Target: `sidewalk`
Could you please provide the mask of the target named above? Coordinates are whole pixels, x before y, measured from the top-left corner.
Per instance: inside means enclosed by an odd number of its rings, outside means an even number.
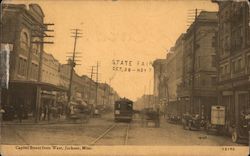
[[[100,120],[105,120],[110,118],[111,116],[112,118],[113,113],[109,113],[111,112],[102,114],[102,116],[98,118],[96,117],[90,117],[87,119],[81,119],[83,120],[77,119],[77,120],[65,118],[65,117],[57,119],[52,118],[50,121],[46,120],[40,120],[36,123],[34,118],[24,119],[23,118],[22,122],[18,122],[20,121],[17,119],[10,121],[2,121],[1,125],[45,125],[54,124],[52,125],[59,124],[88,124],[91,119],[93,120],[91,121],[102,119]]]
[[[29,118],[31,119],[25,119],[21,121],[23,122],[19,122],[19,121],[20,120],[16,119],[12,121],[2,121],[2,125],[40,125],[57,124],[83,124],[89,122],[85,120],[79,121],[81,120],[65,119],[67,118],[63,119],[51,119],[50,121],[46,120],[40,120],[37,122],[36,123],[34,118]]]

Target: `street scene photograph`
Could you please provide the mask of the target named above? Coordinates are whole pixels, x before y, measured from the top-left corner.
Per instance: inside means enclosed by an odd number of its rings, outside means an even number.
[[[32,148],[28,145],[62,145],[67,150],[73,150],[77,147],[69,145],[85,145],[89,147],[110,146],[205,146],[221,147],[225,150],[232,150],[236,147],[249,148],[250,120],[250,10],[248,1],[240,0],[164,0],[160,1],[132,0],[5,0],[1,3],[0,16],[0,110],[0,139],[1,145],[17,145],[16,149]]]

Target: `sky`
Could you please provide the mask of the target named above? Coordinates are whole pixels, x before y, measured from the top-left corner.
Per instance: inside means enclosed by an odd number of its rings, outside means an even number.
[[[23,4],[36,3],[40,5],[45,15],[45,23],[55,23],[53,27],[54,31],[53,45],[45,45],[45,51],[52,54],[61,63],[66,63],[68,53],[73,51],[73,46],[74,40],[71,36],[72,29],[81,29],[82,37],[77,40],[76,52],[80,52],[81,57],[79,63],[80,65],[76,66],[76,70],[79,75],[86,75],[90,76],[91,66],[96,66],[98,60],[100,65],[99,70],[99,81],[108,83],[116,90],[121,97],[126,97],[135,100],[144,94],[153,94],[153,70],[150,63],[156,59],[165,58],[167,52],[175,43],[180,34],[185,32],[189,25],[188,16],[192,16],[194,8],[202,9],[208,11],[218,11],[218,6],[209,0],[119,0],[115,1],[101,0],[33,0],[26,1],[24,0],[5,0],[5,3],[21,3]],[[136,70],[131,72],[119,70],[124,70],[129,68]],[[147,71],[140,72],[136,71],[139,68]],[[117,66],[122,67],[122,69],[116,68]],[[126,65],[125,62],[131,62]]]

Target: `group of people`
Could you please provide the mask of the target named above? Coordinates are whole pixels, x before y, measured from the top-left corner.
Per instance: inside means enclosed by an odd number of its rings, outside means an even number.
[[[27,113],[27,109],[21,101],[18,105],[5,105],[2,110],[3,114],[2,115],[3,120],[8,121],[10,121],[14,119],[18,119],[20,123],[21,123],[23,119],[27,118],[28,114]]]
[[[61,116],[65,114],[65,109],[64,111],[63,107],[64,109],[63,104],[48,102],[47,103],[43,103],[40,107],[39,114],[39,120],[42,121],[46,120],[50,121],[52,119],[57,119],[61,117]]]

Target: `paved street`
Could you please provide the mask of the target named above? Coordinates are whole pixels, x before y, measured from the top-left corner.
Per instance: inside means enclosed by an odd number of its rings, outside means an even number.
[[[167,122],[162,119],[161,122],[160,128],[154,128],[153,124],[148,127],[142,127],[138,118],[133,121],[129,126],[129,129],[127,133],[128,124],[129,123],[117,123],[113,122],[112,116],[111,114],[98,118],[94,118],[90,119],[89,123],[85,124],[14,124],[2,124],[2,144],[9,144],[7,145],[15,144],[69,144],[73,145],[82,144],[86,144],[90,145],[94,141],[108,129],[115,125],[110,131],[95,143],[95,145],[124,145],[126,134],[128,133],[126,145],[171,145],[175,146],[190,145],[201,145],[216,146],[221,145],[228,146],[232,145],[237,146],[238,144],[232,143],[230,137],[222,136],[211,135],[207,135],[205,131],[195,131],[183,130],[180,125],[171,124]]]

